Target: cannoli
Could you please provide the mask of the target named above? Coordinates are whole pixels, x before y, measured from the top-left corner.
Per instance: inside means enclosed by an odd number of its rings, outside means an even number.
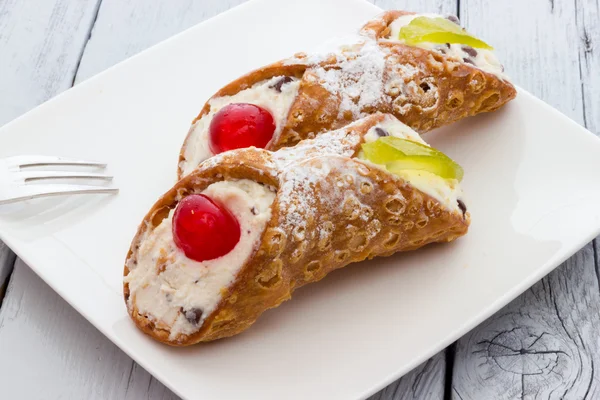
[[[470,221],[459,184],[463,170],[454,161],[426,144],[417,133],[391,115],[376,113],[337,130],[328,132],[274,152],[253,147],[228,151],[211,158],[181,180],[152,207],[141,224],[126,259],[124,271],[124,296],[129,314],[138,327],[153,338],[170,345],[181,346],[232,336],[250,327],[263,312],[289,299],[296,288],[322,279],[331,271],[355,262],[419,248],[433,242],[448,242],[466,234]]]
[[[468,34],[452,22],[440,16],[411,14],[398,11],[390,11],[367,23],[353,42],[339,47],[335,50],[309,55],[303,53],[252,72],[231,83],[212,96],[194,121],[180,152],[178,170],[179,178],[193,171],[200,162],[223,151],[252,146],[274,150],[293,144],[322,132],[334,130],[374,112],[392,113],[403,122],[421,133],[478,113],[495,110],[516,96],[516,91],[507,79],[489,46]],[[419,22],[426,27],[411,36],[399,34]],[[437,36],[427,35],[427,23],[433,24]],[[454,42],[439,44],[430,41],[441,39]],[[438,26],[440,20],[446,21],[449,25]],[[465,32],[462,36],[451,30]]]

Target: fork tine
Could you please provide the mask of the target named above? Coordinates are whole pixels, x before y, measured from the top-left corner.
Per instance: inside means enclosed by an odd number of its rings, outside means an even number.
[[[28,182],[44,180],[61,179],[85,179],[100,180],[111,181],[113,178],[113,176],[103,174],[89,173],[71,172],[65,171],[38,171],[34,172],[24,172],[19,174],[24,182]]]
[[[10,163],[21,168],[45,166],[82,166],[103,168],[107,166],[105,163],[62,157],[29,155],[27,156],[19,156],[11,157],[8,159]]]
[[[72,185],[64,184],[62,185],[52,184],[46,185],[29,185],[21,187],[21,189],[25,189],[19,196],[4,200],[0,200],[0,205],[39,198],[63,195],[90,194],[107,194],[116,193],[120,190],[117,188],[109,188],[100,186],[84,185]]]

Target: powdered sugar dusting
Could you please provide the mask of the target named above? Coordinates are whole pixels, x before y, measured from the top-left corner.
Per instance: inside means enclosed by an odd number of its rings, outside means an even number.
[[[358,151],[362,142],[376,140],[379,136],[375,129],[382,129],[390,135],[424,143],[417,133],[391,115],[380,114],[371,117],[372,121],[360,120],[340,129],[320,134],[314,138],[302,141],[295,146],[271,152],[253,148],[236,150],[220,154],[201,164],[200,169],[210,168],[220,163],[241,164],[241,152],[257,153],[252,158],[260,157],[262,167],[270,171],[279,182],[277,197],[280,209],[286,211],[279,214],[278,224],[285,232],[308,228],[322,217],[318,212],[324,208],[343,212],[347,204],[355,204],[353,213],[366,224],[370,223],[372,211],[365,210],[356,197],[356,189],[365,179],[355,167],[348,164]],[[442,205],[455,212],[457,208],[456,198],[461,194],[458,183],[450,185],[447,181],[429,173],[405,171],[400,177],[417,189],[439,200]],[[327,226],[322,229],[306,233],[308,242],[311,236],[319,240],[328,235]],[[379,232],[379,227],[373,226],[368,229],[369,234]],[[375,166],[366,160],[357,160],[366,165]]]
[[[283,182],[279,189],[278,196],[280,207],[287,211],[280,216],[279,225],[286,231],[299,227],[305,228],[308,221],[313,221],[319,218],[319,204],[324,204],[327,209],[334,209],[342,194],[347,189],[336,187],[328,178],[333,169],[340,170],[345,170],[343,163],[348,159],[333,156],[325,158],[320,153],[319,158],[315,158],[291,165],[283,173]],[[319,232],[308,232],[309,236],[318,236]],[[328,194],[328,196],[318,196],[320,191]],[[324,189],[323,185],[328,185]]]
[[[317,202],[328,203],[327,199],[314,195],[318,184],[324,184],[333,167],[332,162],[338,166],[339,162],[354,155],[363,139],[363,135],[355,129],[357,125],[364,124],[364,119],[351,124],[343,128],[318,135],[313,139],[305,140],[293,147],[283,148],[275,152],[266,152],[261,149],[252,148],[233,150],[216,155],[200,164],[198,170],[207,170],[223,164],[241,164],[241,152],[258,152],[261,156],[263,167],[276,174],[281,184],[278,191],[278,198],[282,208],[287,211],[280,222],[281,226],[305,227],[308,214],[318,211]],[[382,122],[396,119],[390,115],[376,118]],[[336,156],[333,162],[331,158],[322,158],[327,155]],[[310,161],[319,157],[319,164]]]
[[[385,64],[385,54],[381,47],[375,41],[366,39],[364,42],[351,48],[347,48],[342,52],[336,54],[337,62],[333,65],[324,63],[314,67],[314,72],[320,84],[330,92],[339,96],[341,101],[339,113],[341,117],[349,111],[355,119],[365,115],[382,101]]]
[[[356,133],[351,129],[358,123],[320,135],[313,139],[303,141],[294,147],[281,149],[272,154],[272,160],[277,170],[281,171],[282,183],[279,189],[278,196],[281,207],[287,211],[281,218],[280,223],[283,228],[289,227],[305,227],[307,218],[316,218],[314,214],[319,208],[316,203],[328,203],[328,199],[314,195],[318,184],[325,184],[334,165],[329,163],[337,164],[336,160],[343,160],[339,157],[352,157],[362,140],[362,135]],[[338,156],[338,158],[321,158],[326,155]],[[315,163],[314,157],[319,157],[319,162]]]
[[[281,170],[292,163],[311,158],[311,156],[318,156],[330,154],[335,155],[340,155],[348,157],[352,156],[361,140],[360,135],[352,135],[349,130],[353,125],[340,129],[316,136],[314,139],[305,140],[293,147],[283,148],[276,152],[272,153],[272,160],[277,169]]]
[[[284,180],[279,189],[278,196],[281,208],[287,212],[280,216],[280,224],[285,231],[289,227],[306,227],[306,215],[312,210],[316,209],[316,197],[310,195],[313,191],[318,180],[325,178],[321,171],[312,169],[302,165],[296,165],[293,173],[287,174],[288,179]]]

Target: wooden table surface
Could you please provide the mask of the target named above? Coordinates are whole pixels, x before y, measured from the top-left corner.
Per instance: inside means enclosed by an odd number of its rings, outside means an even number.
[[[596,239],[528,291],[450,347],[375,395],[372,399],[456,399],[600,399],[600,269]],[[0,0],[0,126],[70,87],[172,35],[245,1],[243,0]],[[0,399],[177,399],[175,395],[147,373],[101,334],[0,243]],[[595,133],[600,133],[600,48],[599,0],[381,0],[374,2],[381,7],[456,14],[471,31],[493,44],[514,81]]]

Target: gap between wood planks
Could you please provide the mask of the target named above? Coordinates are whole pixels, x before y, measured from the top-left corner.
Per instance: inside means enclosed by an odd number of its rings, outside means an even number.
[[[452,400],[465,400],[494,398],[500,400],[517,398],[534,399],[596,399],[599,394],[597,375],[600,350],[598,345],[600,270],[597,238],[510,304],[458,341],[456,359],[452,381]],[[600,64],[600,55],[594,47],[600,40],[600,30],[596,22],[600,12],[598,2],[593,0],[553,1],[538,0],[519,4],[518,13],[489,5],[489,15],[506,20],[503,26],[510,27],[525,23],[524,31],[530,33],[512,55],[512,71],[539,96],[549,102],[596,134],[600,133],[600,99],[597,95],[600,85],[597,69]],[[485,6],[473,0],[465,11],[476,18],[483,18],[477,11]],[[512,32],[506,32],[506,43],[518,42],[520,38]],[[522,65],[522,71],[515,70]]]
[[[13,273],[17,257],[5,244],[0,241],[0,309],[7,291],[8,286]],[[91,21],[87,35],[87,38],[81,47],[75,69],[72,78],[70,87],[73,87],[75,82],[84,53],[92,34],[98,15],[102,1],[103,0],[97,0],[94,8],[92,21]],[[7,271],[3,277],[1,273],[4,270]]]
[[[456,356],[456,347],[458,343],[454,342],[445,349],[446,369],[444,379],[444,400],[451,400],[453,395],[452,388],[453,388],[452,383],[454,368],[454,364]],[[461,11],[461,0],[456,0],[456,15],[460,22],[462,18]]]
[[[94,12],[93,18],[88,31],[87,38],[81,49],[71,83],[72,88],[75,84],[76,80],[81,64],[85,51],[90,40],[92,35],[92,33],[97,21],[100,8],[102,4],[102,0],[98,0],[95,7]]]
[[[381,399],[421,398],[433,399],[432,394],[438,399],[443,397],[443,386],[445,370],[446,356],[443,351],[415,369],[401,379],[393,383],[373,397]],[[86,78],[86,66],[82,64],[85,55],[91,40],[101,8],[103,4],[102,0],[97,0],[91,8],[93,8],[91,22],[88,26],[85,40],[81,46],[70,81],[70,86],[74,86],[76,82]],[[125,391],[126,396],[131,392],[139,392],[139,377],[147,377],[148,385],[146,392],[150,393],[154,386],[162,385],[153,379],[134,362],[130,360],[129,374]],[[442,7],[447,11],[451,9],[450,4],[454,7],[453,0],[440,1],[433,7],[435,0],[425,5],[421,2],[410,5],[402,4],[408,9],[417,10],[426,6],[429,10],[442,12]],[[375,1],[384,8],[398,8],[398,1],[383,1]],[[16,258],[11,253],[11,266]]]
[[[10,278],[14,269],[14,265],[16,261],[16,256],[5,244],[0,241],[0,273],[2,270],[2,266],[6,266],[5,268],[6,274],[4,278],[0,279],[0,308],[2,307],[3,301]]]
[[[450,377],[446,382],[445,398],[451,398],[453,394],[457,398],[461,398],[458,392],[450,393],[452,382],[452,367],[454,359],[454,354],[453,347],[446,350],[446,377]],[[591,40],[584,27],[583,42],[583,48],[578,55],[580,56],[579,63],[580,77],[583,77],[584,62],[589,64],[588,60],[592,54]],[[101,4],[101,0],[96,3],[96,9],[94,19],[89,29],[88,38],[82,47],[77,65],[73,75],[73,83],[77,78],[81,61],[95,25],[95,23]],[[582,78],[581,83],[581,96],[583,103],[584,114],[583,115],[585,125],[589,128],[586,108],[586,104],[591,101],[586,94]],[[600,274],[598,262],[597,244],[597,240],[593,240],[593,250],[595,269],[600,286]],[[457,4],[457,15],[461,18],[460,9],[460,0]],[[554,9],[553,1],[551,1],[552,9]],[[131,372],[135,364],[133,362]],[[590,110],[589,106],[587,109]]]
[[[593,65],[599,66],[598,54],[594,52],[594,46],[593,39],[600,40],[599,30],[591,34],[585,20],[586,16],[594,14],[588,11],[586,15],[584,8],[593,7],[589,2],[582,6],[583,0],[574,0],[576,21],[575,23],[580,36],[578,43],[579,51],[578,64],[579,72],[583,119],[584,126],[595,134],[599,135],[600,121],[597,117],[590,114],[599,112],[598,107],[598,92],[596,91],[596,97],[588,96],[589,86],[593,86],[596,82],[592,81],[590,85],[586,85],[586,78],[591,78],[597,75],[598,71],[592,71]],[[598,258],[598,237],[592,241],[594,267],[598,288],[600,291],[600,267]],[[588,398],[593,381],[596,377],[594,371],[594,364],[592,359],[591,366],[591,379],[589,384],[585,393],[584,399]],[[595,7],[595,15],[597,19],[600,14],[600,3],[596,0]],[[597,103],[589,107],[589,104],[595,99]],[[597,21],[590,26],[597,26]],[[600,87],[594,87],[598,90]]]

